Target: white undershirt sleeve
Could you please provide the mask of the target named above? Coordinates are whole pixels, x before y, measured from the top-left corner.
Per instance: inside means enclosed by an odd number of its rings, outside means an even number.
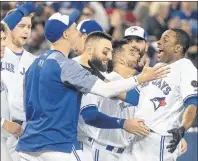
[[[139,84],[136,79],[136,76],[121,80],[119,80],[106,83],[99,79],[96,81],[91,90],[90,93],[102,96],[108,98],[116,96],[122,93],[130,90],[138,86]]]

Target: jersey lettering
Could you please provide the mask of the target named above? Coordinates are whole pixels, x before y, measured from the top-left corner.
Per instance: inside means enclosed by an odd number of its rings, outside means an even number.
[[[11,63],[7,63],[6,61],[4,65],[1,61],[1,71],[6,70],[10,72],[14,73],[14,65]]]

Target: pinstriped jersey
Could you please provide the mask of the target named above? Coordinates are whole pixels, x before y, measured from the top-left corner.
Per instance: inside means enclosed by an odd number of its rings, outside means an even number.
[[[170,72],[166,78],[160,79],[145,83],[140,86],[140,96],[139,100],[138,109],[135,114],[135,117],[140,118],[145,120],[148,127],[157,133],[164,136],[171,135],[166,132],[173,128],[177,128],[181,126],[181,119],[184,109],[183,103],[187,98],[192,97],[197,97],[197,70],[190,60],[183,58],[169,65],[171,69]]]
[[[102,98],[104,99],[100,101],[100,105],[99,108],[101,112],[110,116],[113,117],[121,118],[126,119],[133,118],[135,113],[136,107],[124,102],[119,99],[115,98],[110,99]],[[109,145],[117,147],[123,148],[129,145],[130,141],[133,137],[133,135],[129,133],[122,129],[101,129],[98,137],[97,142],[101,143],[104,145]],[[111,81],[119,80],[120,79],[125,79],[119,75],[119,74],[115,72],[111,72],[110,74],[106,75],[106,78]]]

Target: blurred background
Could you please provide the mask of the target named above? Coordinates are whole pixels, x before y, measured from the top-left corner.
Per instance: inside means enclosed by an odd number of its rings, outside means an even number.
[[[49,42],[45,40],[44,33],[44,25],[46,20],[54,13],[59,11],[63,13],[67,13],[71,12],[73,8],[79,9],[81,12],[78,22],[79,22],[85,19],[94,19],[100,23],[106,32],[110,34],[114,39],[118,39],[123,37],[125,29],[133,25],[138,25],[142,27],[147,31],[148,35],[148,41],[150,45],[145,57],[149,57],[153,66],[156,62],[157,46],[156,41],[160,39],[161,34],[169,28],[180,28],[184,30],[190,34],[191,38],[191,45],[187,53],[186,52],[186,57],[190,59],[197,68],[198,66],[197,60],[198,54],[197,48],[198,44],[198,27],[197,23],[198,19],[197,2],[175,2],[137,2],[133,1],[127,2],[116,2],[112,1],[108,2],[98,2],[74,1],[72,2],[36,2],[40,5],[45,6],[44,11],[35,15],[33,19],[33,23],[32,34],[31,38],[25,47],[28,51],[36,55],[49,48]],[[196,119],[192,127],[189,131],[186,136],[188,144],[188,152],[179,158],[178,161],[198,161],[197,152],[198,148],[197,147],[198,140],[197,139],[197,132],[198,122]],[[15,8],[16,4],[21,2],[1,2],[1,20],[9,10]]]

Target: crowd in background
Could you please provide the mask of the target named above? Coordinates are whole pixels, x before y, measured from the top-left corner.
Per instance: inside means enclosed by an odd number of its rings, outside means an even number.
[[[38,6],[39,5],[45,6],[43,11],[35,15],[33,19],[32,33],[31,38],[25,47],[28,51],[38,56],[42,51],[47,50],[50,46],[49,42],[45,39],[44,32],[44,25],[46,20],[54,13],[58,11],[64,13],[70,13],[74,7],[75,8],[79,9],[81,13],[78,22],[79,22],[85,19],[94,19],[101,24],[105,31],[111,35],[114,39],[118,39],[123,37],[125,29],[133,25],[137,25],[143,27],[147,31],[148,35],[148,41],[150,45],[148,50],[147,55],[151,60],[152,65],[156,64],[157,44],[157,40],[160,40],[161,34],[169,28],[180,28],[186,31],[190,34],[191,38],[191,46],[187,52],[186,57],[190,58],[197,68],[197,61],[198,54],[197,49],[198,43],[197,38],[198,30],[197,23],[198,17],[197,6],[197,2],[130,2],[112,2],[114,1],[106,2],[88,2],[84,1],[78,2],[74,2],[37,2]],[[15,8],[16,4],[22,2],[1,2],[1,20],[9,10]],[[196,121],[197,126],[198,125],[198,121]]]
[[[156,47],[156,42],[160,37],[163,32],[169,28],[181,28],[188,32],[191,36],[191,46],[186,56],[190,58],[197,67],[197,37],[198,32],[197,23],[198,17],[197,6],[197,2],[130,2],[112,2],[114,1],[106,2],[90,2],[83,1],[79,2],[36,2],[40,5],[45,6],[44,11],[40,13],[37,13],[33,20],[33,30],[31,38],[26,46],[27,50],[36,55],[45,50],[49,48],[49,43],[45,40],[44,33],[43,35],[45,21],[49,18],[49,16],[58,11],[64,13],[69,13],[73,8],[77,8],[81,11],[81,15],[78,21],[86,19],[94,19],[98,21],[102,26],[106,32],[110,34],[115,39],[122,38],[124,34],[124,30],[130,26],[134,25],[138,25],[142,27],[147,31],[148,35],[148,40],[150,44],[149,50],[147,54],[151,59],[153,64],[155,64],[155,58],[157,50]],[[1,20],[9,10],[15,8],[17,2],[1,2]]]

